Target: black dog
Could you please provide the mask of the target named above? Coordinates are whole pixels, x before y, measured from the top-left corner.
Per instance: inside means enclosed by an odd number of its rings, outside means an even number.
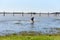
[[[31,18],[32,23],[34,23],[34,17]]]

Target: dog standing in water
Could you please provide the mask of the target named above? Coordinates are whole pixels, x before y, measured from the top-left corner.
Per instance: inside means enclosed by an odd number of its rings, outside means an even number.
[[[31,18],[32,24],[34,23],[34,17]]]

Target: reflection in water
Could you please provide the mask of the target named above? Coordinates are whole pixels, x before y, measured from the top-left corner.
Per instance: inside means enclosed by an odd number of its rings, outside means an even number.
[[[31,29],[35,28],[34,27],[34,23],[31,23]]]

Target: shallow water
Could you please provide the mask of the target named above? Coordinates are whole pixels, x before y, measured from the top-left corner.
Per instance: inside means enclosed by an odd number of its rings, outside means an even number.
[[[55,33],[60,32],[54,28],[60,28],[60,19],[56,19],[55,17],[34,17],[34,21],[36,21],[32,24],[30,21],[31,17],[27,17],[17,16],[1,16],[0,19],[0,35],[8,34],[21,32],[22,31],[32,31],[41,32],[45,34],[46,33],[50,33],[48,34]]]

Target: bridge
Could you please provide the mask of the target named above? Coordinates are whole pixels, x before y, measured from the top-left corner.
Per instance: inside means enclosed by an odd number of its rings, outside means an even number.
[[[38,14],[38,16],[46,15],[49,16],[51,15],[58,16],[60,15],[60,12],[48,13],[50,12],[46,13],[37,13],[31,12],[27,13],[21,12],[0,12],[0,16],[2,14],[4,16],[6,16],[6,14],[12,14],[14,17],[16,13],[17,14],[24,16],[24,14],[29,14],[31,16]]]

